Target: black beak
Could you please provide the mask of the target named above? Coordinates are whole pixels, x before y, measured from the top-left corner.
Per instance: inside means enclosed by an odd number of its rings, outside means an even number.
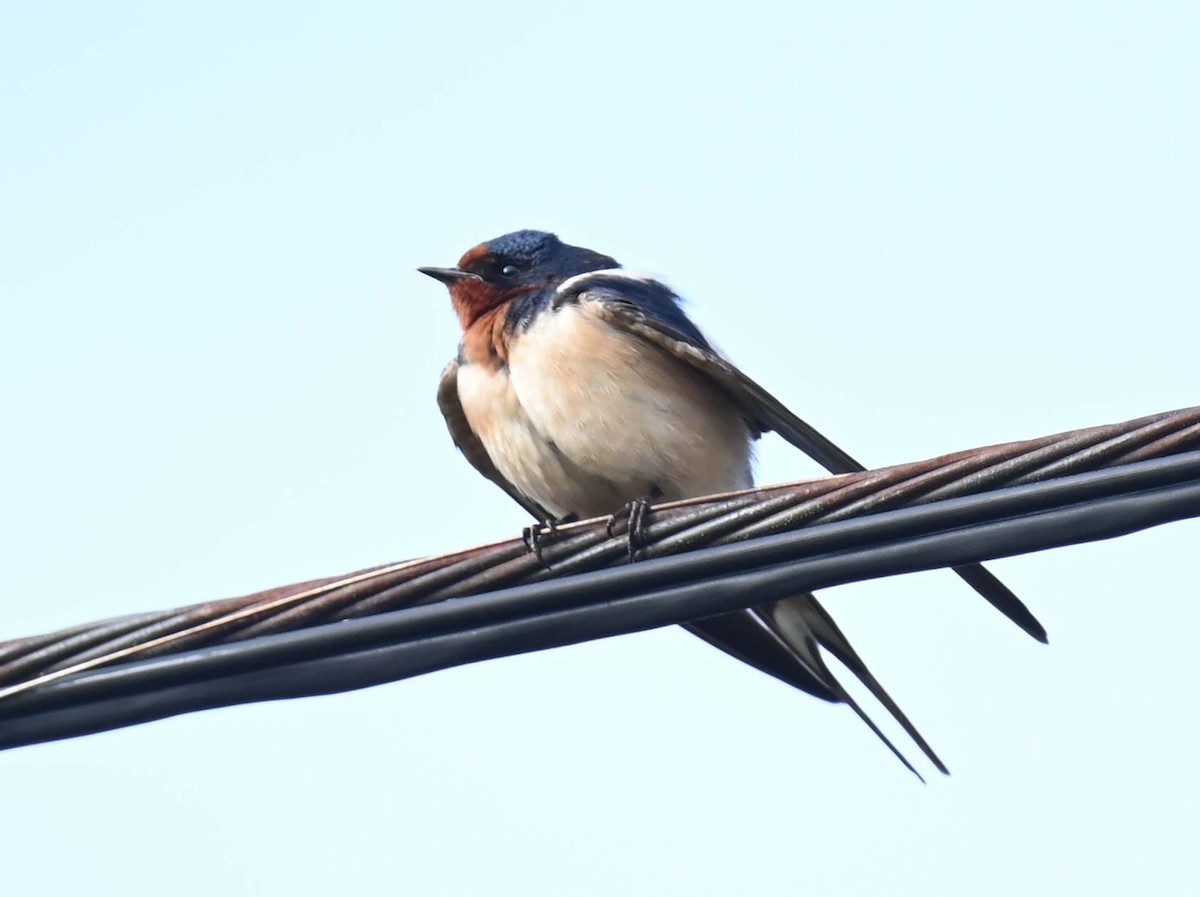
[[[478,275],[456,268],[426,267],[421,267],[417,269],[420,273],[425,274],[449,286],[460,281],[468,279],[478,279]]]

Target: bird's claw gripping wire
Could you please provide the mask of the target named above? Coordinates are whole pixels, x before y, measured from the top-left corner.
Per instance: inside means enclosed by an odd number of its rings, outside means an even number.
[[[549,564],[543,556],[544,547],[557,541],[560,537],[559,525],[576,521],[578,515],[570,515],[556,519],[551,518],[529,526],[525,527],[522,534],[522,540],[525,546],[543,566],[549,568]]]
[[[646,535],[646,516],[651,506],[650,501],[654,496],[646,498],[638,498],[629,502],[610,517],[606,526],[607,535],[611,538],[619,534],[617,530],[620,523],[626,521],[624,529],[627,541],[629,563],[639,560],[640,550],[649,544]]]

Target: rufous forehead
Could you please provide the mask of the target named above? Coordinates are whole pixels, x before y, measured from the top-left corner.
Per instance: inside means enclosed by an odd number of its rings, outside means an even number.
[[[465,269],[470,265],[489,254],[489,244],[485,242],[477,245],[466,252],[459,260],[458,265],[459,269]]]

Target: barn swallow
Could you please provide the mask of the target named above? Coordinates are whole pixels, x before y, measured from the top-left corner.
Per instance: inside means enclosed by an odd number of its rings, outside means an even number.
[[[684,312],[678,296],[660,281],[626,271],[610,256],[561,242],[554,234],[523,229],[480,244],[463,254],[456,267],[417,269],[446,285],[463,333],[457,355],[442,373],[437,399],[453,440],[471,464],[543,524],[609,515],[645,499],[669,501],[752,487],[752,443],[772,429],[834,474],[866,469],[719,354]],[[803,593],[774,603],[689,623],[684,628],[734,657],[820,699],[848,704],[908,769],[916,770],[832,675],[821,654],[824,648],[856,675],[942,773],[947,768],[875,678],[815,596]],[[1020,600],[981,565],[954,568],[980,594],[1035,638],[1045,641],[1045,631]]]

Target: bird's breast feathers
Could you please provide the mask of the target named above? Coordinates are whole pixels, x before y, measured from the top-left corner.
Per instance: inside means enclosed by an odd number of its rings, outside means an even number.
[[[667,500],[750,486],[750,432],[730,399],[707,378],[660,349],[597,318],[587,297],[578,302],[542,310],[508,341],[506,367],[474,363],[467,357],[458,372],[458,394],[466,418],[501,474],[526,495],[558,515],[596,516],[611,513],[628,501],[657,492]]]

